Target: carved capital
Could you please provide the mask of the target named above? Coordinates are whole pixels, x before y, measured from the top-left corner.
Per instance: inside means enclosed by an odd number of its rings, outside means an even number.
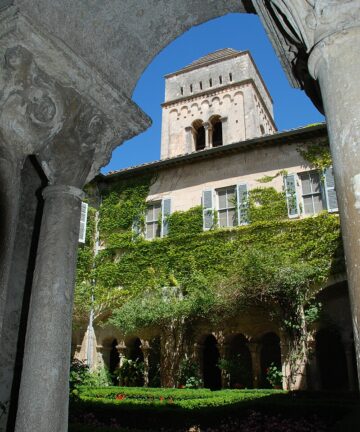
[[[57,39],[43,28],[39,28],[14,7],[0,12],[0,153],[11,159],[22,159],[31,154],[37,155],[51,184],[66,184],[81,188],[85,182],[91,180],[110,159],[113,149],[126,140],[146,129],[150,124],[148,117],[120,90],[111,86],[99,72],[87,64],[64,44],[61,40]]]
[[[319,109],[322,110],[322,104],[318,84],[314,81],[314,72],[309,73],[308,66],[308,57],[315,47],[322,43],[330,37],[360,25],[360,5],[359,0],[260,0],[253,3],[267,31],[276,51],[292,85],[305,89],[308,95]]]

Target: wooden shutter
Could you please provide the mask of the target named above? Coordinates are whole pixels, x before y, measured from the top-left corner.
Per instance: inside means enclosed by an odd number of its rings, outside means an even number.
[[[168,234],[168,222],[167,218],[171,213],[171,198],[166,198],[162,200],[162,210],[161,217],[162,221],[161,226],[161,237],[167,236]]]
[[[79,238],[79,242],[81,243],[85,243],[86,239],[87,216],[88,212],[88,204],[83,202],[81,204],[81,214],[80,223]]]
[[[296,191],[296,180],[297,176],[294,174],[290,174],[284,177],[284,185],[285,189],[288,212],[289,219],[290,218],[294,218],[299,216],[299,210],[298,199]]]
[[[213,226],[214,222],[213,197],[213,191],[214,190],[210,189],[208,190],[204,190],[202,194],[203,217],[203,229],[206,230],[210,230]]]
[[[246,183],[242,184],[238,184],[236,188],[237,204],[237,213],[238,225],[245,225],[249,223],[249,210],[248,191],[248,187]]]
[[[330,167],[324,170],[324,185],[326,200],[326,206],[328,211],[330,212],[334,212],[338,211],[338,205],[335,187],[335,183],[334,178],[333,169],[334,168]]]

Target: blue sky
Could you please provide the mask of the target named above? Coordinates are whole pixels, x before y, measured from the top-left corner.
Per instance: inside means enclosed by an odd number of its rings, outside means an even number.
[[[102,171],[103,173],[160,159],[161,117],[161,104],[164,100],[164,75],[177,70],[187,65],[193,61],[213,51],[224,48],[231,48],[250,51],[264,79],[273,98],[275,121],[279,131],[286,130],[317,122],[324,121],[323,117],[315,108],[304,92],[291,88],[272,47],[258,18],[254,15],[236,14],[229,15],[213,20],[189,30],[170,44],[154,58],[152,62],[142,75],[134,91],[133,100],[153,119],[153,124],[147,131],[124,143],[114,151],[111,161]]]

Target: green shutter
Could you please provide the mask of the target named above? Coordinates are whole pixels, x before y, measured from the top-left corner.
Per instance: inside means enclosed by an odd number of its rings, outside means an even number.
[[[170,216],[171,212],[171,198],[166,198],[162,200],[162,210],[161,217],[162,221],[161,230],[161,237],[167,236],[168,234],[168,216]]]
[[[333,169],[334,168],[330,167],[324,171],[324,184],[327,210],[330,212],[334,212],[338,211],[338,205],[335,187],[335,183],[334,178]]]
[[[204,190],[202,195],[203,217],[203,229],[206,230],[210,230],[213,226],[214,222],[213,199],[213,190],[211,189],[209,190]]]
[[[296,190],[296,175],[294,174],[290,174],[284,177],[284,184],[286,196],[287,205],[289,218],[294,218],[299,216],[299,208],[297,195]]]
[[[245,225],[249,223],[249,210],[248,191],[248,187],[246,183],[242,184],[238,184],[236,189],[237,199],[237,207],[238,225]]]

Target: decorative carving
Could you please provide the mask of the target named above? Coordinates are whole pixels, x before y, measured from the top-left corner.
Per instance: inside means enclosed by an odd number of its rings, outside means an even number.
[[[323,112],[321,97],[318,84],[310,74],[308,68],[308,60],[309,54],[317,44],[333,34],[360,25],[360,4],[358,0],[304,0],[260,0],[253,4],[265,25],[292,84],[304,89],[319,110]]]
[[[64,119],[64,105],[60,86],[45,73],[38,68],[31,53],[21,45],[17,45],[6,50],[0,75],[0,134],[15,158],[36,152],[39,148],[52,138],[62,127]]]

